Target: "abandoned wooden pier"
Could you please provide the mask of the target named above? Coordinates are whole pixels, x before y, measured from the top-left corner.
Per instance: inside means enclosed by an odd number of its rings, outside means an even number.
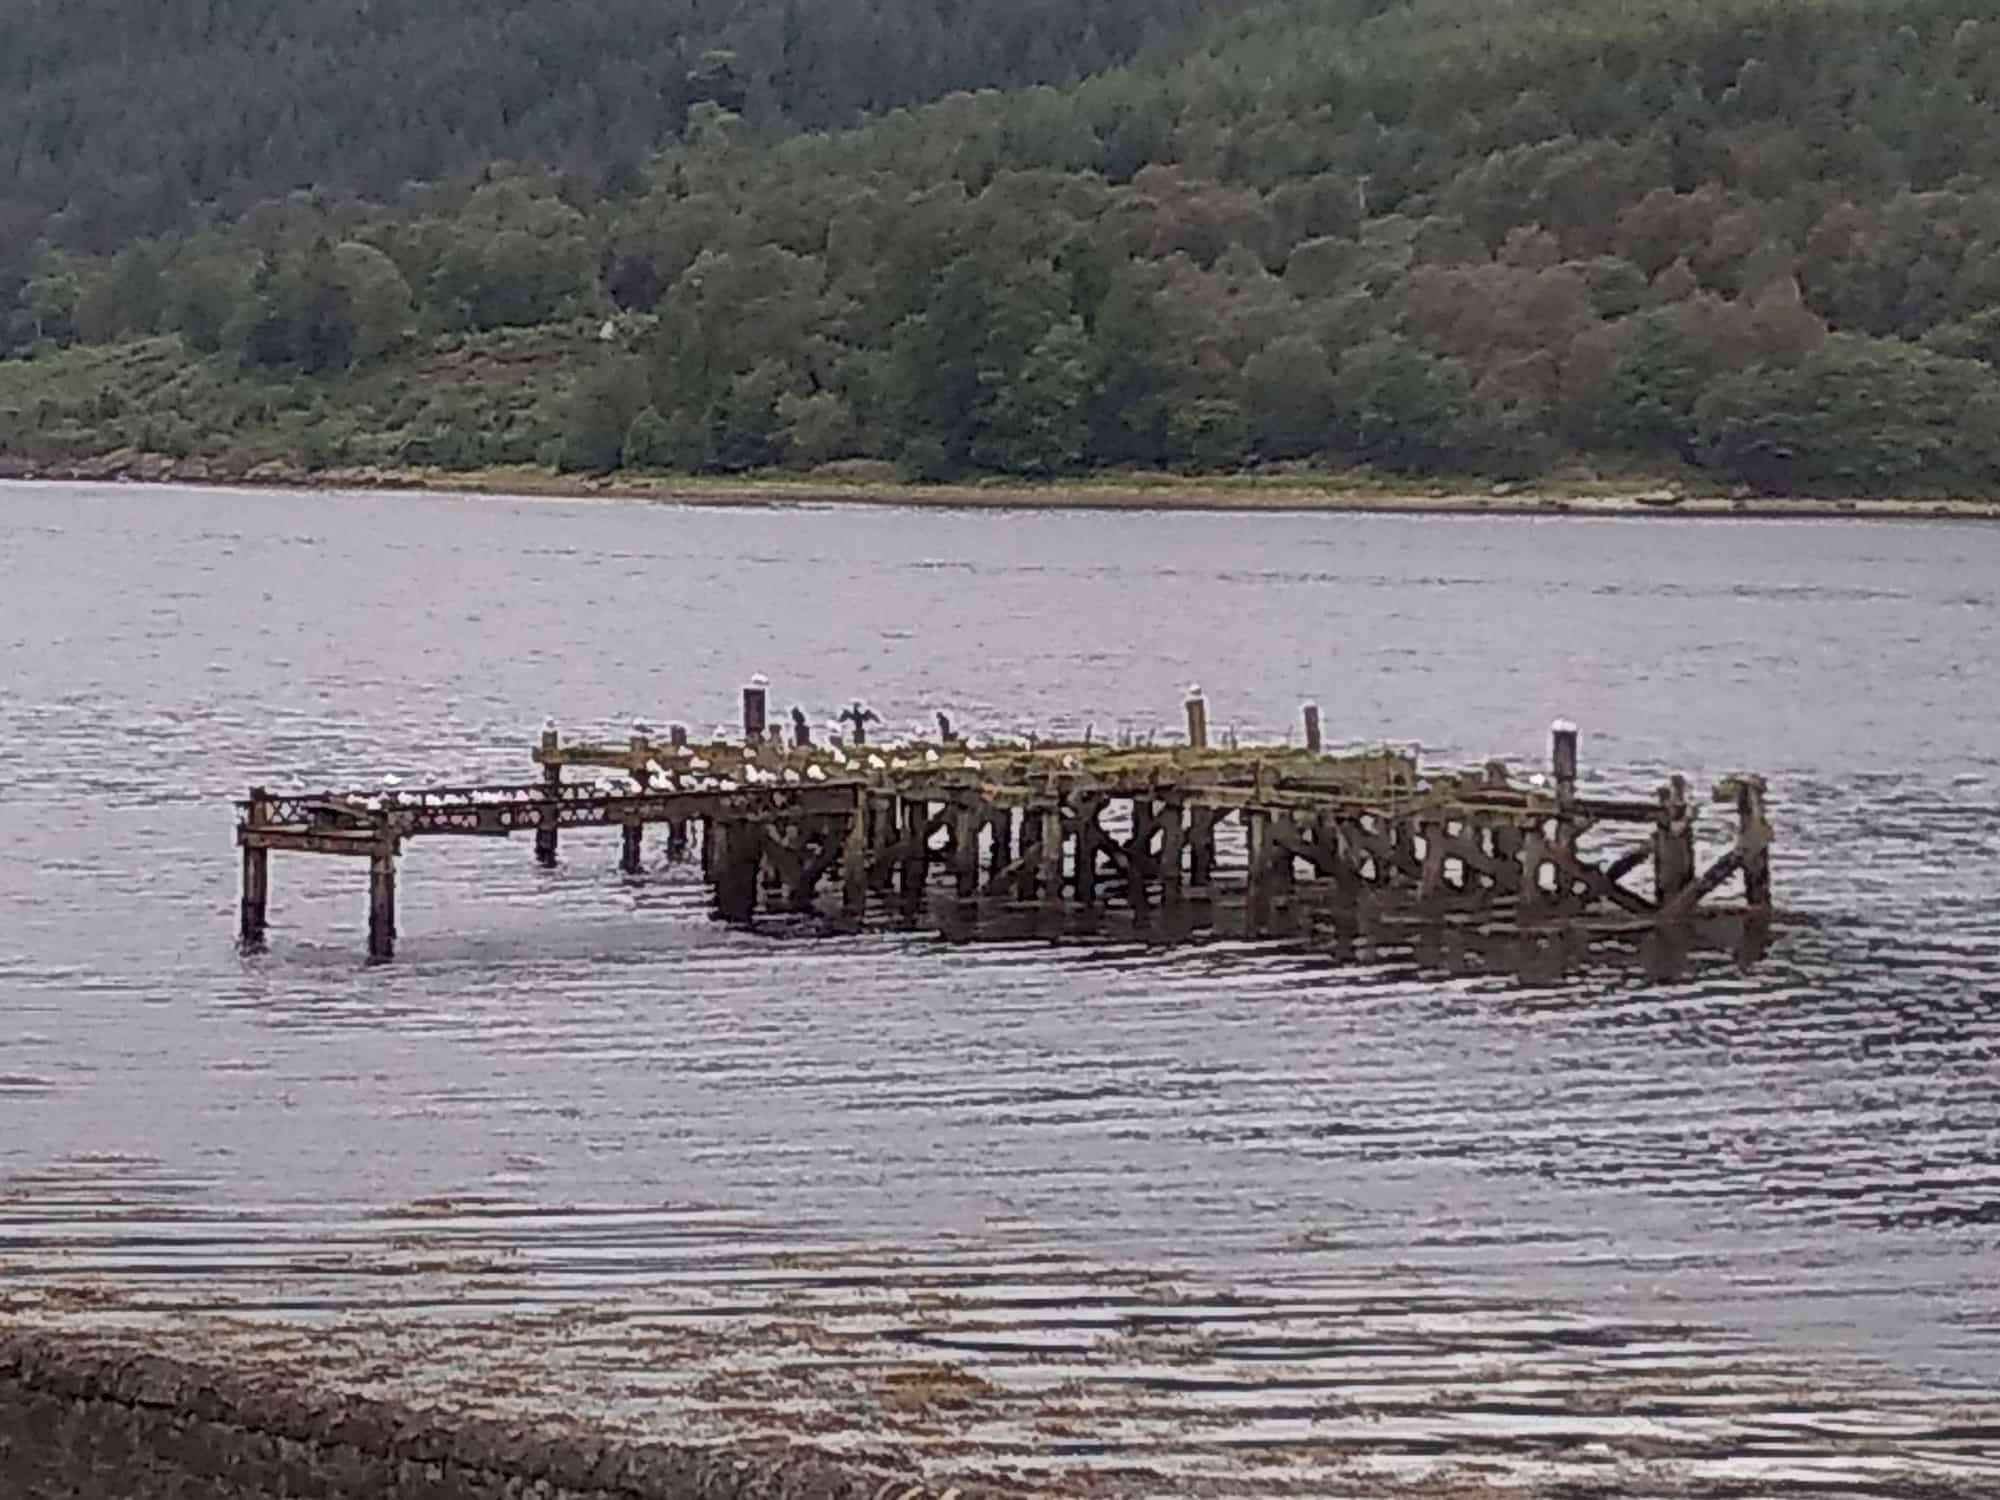
[[[721,920],[750,925],[761,912],[818,917],[833,927],[931,920],[948,932],[1086,930],[1115,913],[1148,933],[1177,939],[1209,930],[1253,938],[1415,929],[1623,936],[1688,931],[1697,920],[1725,914],[1761,928],[1773,911],[1763,780],[1744,773],[1717,783],[1710,796],[1731,818],[1699,860],[1696,801],[1678,775],[1647,797],[1591,797],[1578,792],[1578,730],[1561,720],[1552,726],[1547,769],[1521,780],[1497,761],[1469,771],[1433,771],[1398,749],[1333,754],[1323,747],[1319,710],[1307,705],[1298,746],[1210,745],[1206,699],[1189,690],[1185,734],[1168,743],[967,742],[940,715],[936,734],[871,745],[871,713],[857,703],[840,717],[845,730],[818,742],[798,709],[787,734],[767,723],[768,688],[759,680],[743,690],[741,738],[694,744],[679,726],[659,741],[641,724],[621,744],[566,743],[551,723],[533,752],[541,776],[523,784],[376,789],[276,795],[257,787],[238,806],[242,858],[241,943],[256,949],[267,936],[272,851],[365,858],[370,871],[368,955],[382,961],[395,953],[398,858],[413,838],[533,836],[537,860],[554,866],[567,833],[618,828],[623,875],[646,876],[646,828],[663,826],[666,863],[698,862]]]

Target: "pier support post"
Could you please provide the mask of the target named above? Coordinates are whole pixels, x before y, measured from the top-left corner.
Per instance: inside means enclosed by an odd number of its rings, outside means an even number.
[[[1746,906],[1755,916],[1768,917],[1772,912],[1769,854],[1772,832],[1764,813],[1765,786],[1761,777],[1746,774],[1738,777],[1736,790],[1738,821],[1737,849],[1741,858]]]
[[[245,951],[255,951],[264,945],[267,928],[269,885],[269,849],[245,843],[242,852],[242,879],[239,942]],[[266,791],[259,786],[250,789],[245,829],[256,830],[270,821],[270,805]]]
[[[1302,706],[1302,711],[1305,747],[1311,753],[1317,754],[1322,752],[1322,737],[1320,709],[1316,703],[1308,702]]]
[[[1195,890],[1206,891],[1212,884],[1215,853],[1215,833],[1216,811],[1212,808],[1196,805],[1189,808],[1188,853],[1188,885]]]
[[[768,679],[757,673],[742,690],[742,729],[746,745],[755,745],[763,740],[767,727],[768,703]]]
[[[669,863],[684,863],[689,857],[688,819],[683,818],[673,818],[668,824],[668,834],[665,854]],[[687,731],[685,725],[673,724],[669,726],[669,742],[674,752],[683,751],[687,744]]]
[[[997,808],[992,811],[990,819],[990,844],[988,856],[988,876],[990,880],[999,881],[1013,861],[1013,834],[1014,818],[1011,809]]]
[[[750,923],[755,913],[759,872],[763,858],[763,830],[760,825],[743,818],[711,821],[710,833],[716,870],[715,891],[717,913],[726,922],[741,925]]]
[[[562,773],[560,764],[550,759],[559,753],[559,731],[551,724],[544,727],[541,738],[545,800],[541,809],[535,837],[535,853],[538,863],[544,867],[554,867],[558,858],[558,836]]]
[[[1441,820],[1429,819],[1419,825],[1418,832],[1424,844],[1418,893],[1420,901],[1428,904],[1437,902],[1445,892],[1445,830]]]
[[[1260,809],[1246,809],[1243,814],[1247,838],[1247,870],[1245,916],[1245,936],[1262,937],[1270,926],[1270,814]]]
[[[373,962],[386,962],[393,958],[397,933],[396,904],[396,864],[398,844],[394,834],[383,833],[370,857],[370,897],[368,935],[368,957]]]
[[[643,875],[643,822],[632,821],[621,826],[621,872],[628,877]],[[648,764],[651,754],[649,734],[644,724],[635,724],[628,746],[632,759],[630,774],[635,782],[642,790],[649,786],[651,777]]]
[[[1102,804],[1094,797],[1078,797],[1075,804],[1076,826],[1073,885],[1075,904],[1086,910],[1094,908],[1096,901],[1096,879],[1100,843],[1105,836],[1098,822]]]
[[[1021,901],[1035,900],[1041,884],[1042,862],[1040,851],[1041,838],[1044,825],[1039,813],[1033,807],[1022,810],[1018,868],[1014,896]]]
[[[1040,812],[1040,831],[1038,843],[1039,874],[1039,898],[1044,912],[1060,912],[1063,905],[1063,886],[1062,861],[1064,838],[1060,806],[1049,806]]]
[[[1518,855],[1519,877],[1517,913],[1524,916],[1540,915],[1558,897],[1545,889],[1541,882],[1541,872],[1548,859],[1548,845],[1541,826],[1530,827],[1521,837]]]
[[[1660,814],[1653,838],[1655,893],[1658,904],[1664,908],[1695,880],[1696,873],[1692,821],[1689,815],[1685,777],[1676,774],[1669,784],[1659,789]]]
[[[1154,874],[1152,845],[1156,826],[1153,795],[1149,792],[1135,797],[1132,808],[1131,833],[1127,846],[1129,870],[1127,900],[1135,912],[1144,912],[1150,905],[1149,883]]]
[[[1162,903],[1168,909],[1177,909],[1183,900],[1183,856],[1185,833],[1182,803],[1178,799],[1169,798],[1163,801],[1158,821],[1161,833],[1161,845],[1158,863]]]
[[[885,894],[893,890],[897,871],[890,856],[899,838],[899,804],[891,795],[870,798],[869,835],[873,858],[869,880],[872,889]]]
[[[1191,748],[1204,749],[1208,744],[1208,726],[1206,701],[1198,685],[1190,685],[1184,705],[1186,717],[1188,743]]]
[[[924,799],[903,798],[901,802],[903,851],[899,878],[902,913],[912,918],[921,915],[929,862],[928,836],[929,804]]]
[[[857,924],[865,918],[869,879],[870,842],[868,834],[870,798],[865,789],[857,789],[853,808],[848,818],[842,856],[843,912],[848,919]]]
[[[957,805],[954,815],[953,857],[956,895],[961,904],[977,899],[980,881],[979,838],[983,819],[979,803],[969,799]]]
[[[1550,757],[1551,775],[1558,812],[1557,842],[1566,849],[1571,844],[1578,771],[1578,730],[1575,724],[1565,719],[1556,719],[1551,725]]]

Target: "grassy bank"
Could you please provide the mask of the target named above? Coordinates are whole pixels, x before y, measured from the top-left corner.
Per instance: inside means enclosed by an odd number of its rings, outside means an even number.
[[[1939,515],[2000,518],[2000,501],[1889,497],[1862,500],[1758,496],[1705,489],[1699,477],[1571,463],[1529,486],[1449,479],[1419,484],[1401,476],[1290,465],[1234,474],[1107,472],[1036,482],[988,477],[948,483],[913,482],[891,463],[850,459],[803,472],[696,475],[626,469],[607,475],[564,473],[555,466],[565,412],[581,375],[602,355],[596,327],[577,324],[431,339],[354,375],[271,380],[267,371],[246,377],[223,360],[194,357],[173,337],[72,349],[30,360],[0,361],[0,477],[480,492],[532,496],[594,496],[716,504],[840,503],[975,508],[1057,508],[1190,510],[1752,515]]]

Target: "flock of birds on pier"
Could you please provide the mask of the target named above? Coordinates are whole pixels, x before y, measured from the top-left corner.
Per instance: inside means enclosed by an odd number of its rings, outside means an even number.
[[[726,745],[729,729],[718,725],[713,746],[658,747],[660,755],[648,760],[644,782],[632,775],[599,775],[594,782],[571,782],[571,786],[609,796],[695,792],[726,793],[754,787],[819,785],[838,775],[909,770],[922,767],[979,771],[984,765],[971,751],[997,742],[951,744],[942,752],[921,723],[913,727],[912,737],[877,747],[846,747],[835,722],[823,755],[831,767],[816,760],[801,769],[787,764],[769,769],[754,762],[755,747]],[[476,806],[539,805],[546,795],[541,787],[479,787],[441,792],[404,791],[400,775],[384,774],[377,789],[349,789],[343,798],[368,811],[435,808],[441,810]],[[711,758],[724,745],[734,764],[719,768]],[[633,723],[634,736],[646,737],[649,727],[642,721]],[[286,793],[301,796],[308,789],[296,782]],[[1072,755],[1063,762],[1072,769],[1081,764]],[[555,721],[547,720],[542,728],[552,732]],[[1017,748],[1030,747],[1024,739]]]

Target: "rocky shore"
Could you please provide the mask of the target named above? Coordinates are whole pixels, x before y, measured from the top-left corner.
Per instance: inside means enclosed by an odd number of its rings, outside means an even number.
[[[1483,490],[1338,488],[1285,477],[1242,476],[1211,479],[1171,476],[1091,477],[1046,484],[988,481],[930,485],[874,479],[594,476],[530,469],[460,471],[381,468],[307,469],[281,460],[236,468],[198,458],[124,450],[58,464],[38,464],[0,454],[0,480],[242,487],[249,489],[367,490],[490,494],[534,498],[615,498],[704,505],[855,504],[930,508],[1522,515],[1662,515],[1782,518],[1924,518],[2000,520],[2000,500],[1895,497],[1855,499],[1690,493],[1674,485],[1625,490],[1600,485],[1576,492],[1499,484]]]
[[[232,1374],[76,1334],[0,1333],[0,1493],[13,1500],[265,1500],[278,1495],[330,1500],[946,1500],[998,1500],[997,1491],[937,1488],[905,1477],[837,1465],[811,1452],[751,1453],[625,1440],[582,1432],[537,1432],[494,1420],[298,1388],[271,1374]]]

